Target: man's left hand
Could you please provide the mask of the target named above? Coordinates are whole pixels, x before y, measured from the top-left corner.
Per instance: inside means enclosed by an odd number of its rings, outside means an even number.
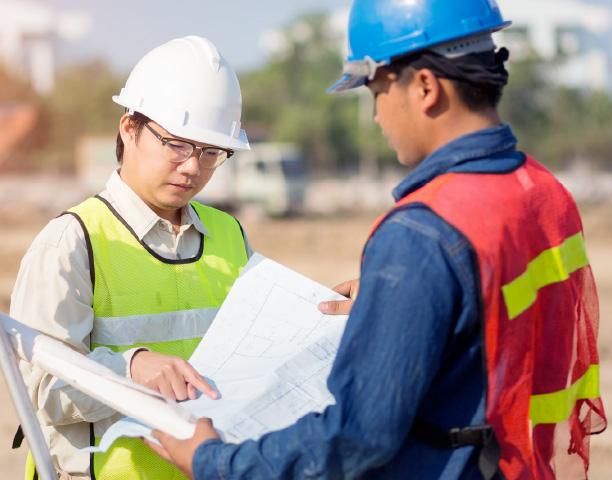
[[[152,434],[162,445],[160,446],[149,441],[150,440],[143,439],[146,445],[162,458],[176,466],[188,478],[193,480],[194,477],[192,467],[193,457],[198,446],[207,440],[220,437],[219,436],[213,426],[211,418],[202,418],[198,420],[195,433],[192,438],[184,440],[179,440],[172,436],[158,430],[154,430]]]
[[[348,298],[346,300],[322,302],[318,305],[318,309],[325,314],[334,315],[340,315],[349,314],[356,299],[358,293],[360,280],[358,279],[348,281],[344,282],[334,287],[333,290]]]

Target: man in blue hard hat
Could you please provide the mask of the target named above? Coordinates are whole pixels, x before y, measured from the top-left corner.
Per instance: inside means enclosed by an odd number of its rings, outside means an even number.
[[[571,196],[542,165],[516,149],[517,140],[498,115],[497,106],[508,77],[504,64],[509,52],[495,47],[490,34],[507,26],[494,0],[354,0],[349,21],[349,55],[344,64],[344,77],[329,90],[334,92],[366,85],[375,96],[375,118],[401,163],[415,168],[393,191],[398,204],[375,224],[364,252],[359,290],[327,385],[337,401],[320,414],[309,414],[287,428],[238,445],[222,443],[208,418],[200,420],[194,437],[183,442],[156,431],[162,446],[149,445],[163,457],[175,463],[187,476],[198,479],[247,478],[483,479],[586,478],[589,435],[603,430],[607,423],[598,390],[598,358],[596,346],[598,308],[593,279],[585,251],[580,218]]]

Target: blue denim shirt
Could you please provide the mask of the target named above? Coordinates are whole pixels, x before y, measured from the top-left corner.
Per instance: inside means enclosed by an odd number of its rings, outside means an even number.
[[[224,444],[216,439],[199,445],[193,461],[195,479],[332,479],[355,478],[378,479],[482,479],[477,467],[478,449],[470,446],[447,450],[431,448],[410,434],[415,416],[446,428],[483,424],[485,404],[481,347],[480,308],[473,250],[463,235],[424,206],[413,205],[393,212],[380,226],[365,249],[359,294],[351,313],[328,384],[337,402],[322,413],[306,415],[290,427],[238,445]],[[516,140],[507,124],[469,134],[446,144],[423,160],[393,191],[397,200],[446,172],[501,172],[513,170],[523,163],[525,157],[515,150]]]

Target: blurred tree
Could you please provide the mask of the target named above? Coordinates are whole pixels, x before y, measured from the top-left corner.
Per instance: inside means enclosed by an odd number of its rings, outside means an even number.
[[[332,27],[324,14],[310,14],[300,18],[273,36],[275,49],[271,60],[260,68],[240,76],[243,98],[243,124],[251,141],[286,141],[299,143],[305,151],[309,168],[315,173],[333,173],[353,171],[361,167],[363,173],[375,174],[380,164],[397,165],[396,157],[373,120],[373,103],[367,88],[334,95],[325,92],[340,76],[342,34]],[[509,63],[510,77],[500,107],[501,118],[511,124],[519,140],[519,148],[533,155],[552,169],[565,167],[578,159],[609,169],[612,165],[609,153],[612,149],[612,101],[607,93],[583,91],[556,86],[549,79],[551,66],[534,57]],[[124,83],[103,61],[94,60],[84,64],[71,66],[58,74],[54,91],[45,97],[38,97],[29,86],[0,68],[0,102],[25,102],[35,107],[38,113],[38,123],[33,131],[6,163],[24,169],[71,171],[74,167],[74,142],[82,134],[115,134],[122,108],[112,102],[111,96],[119,92]]]
[[[275,52],[271,61],[262,68],[240,77],[243,96],[243,123],[252,140],[287,141],[299,143],[303,147],[311,170],[318,172],[334,172],[340,169],[356,169],[360,158],[360,150],[368,141],[373,145],[370,149],[375,157],[379,156],[380,143],[371,131],[375,128],[370,113],[369,126],[364,129],[359,112],[359,96],[354,93],[350,94],[329,95],[325,92],[339,77],[342,60],[339,47],[342,38],[329,26],[327,17],[323,14],[311,14],[302,17],[274,37]],[[388,153],[389,148],[382,144],[382,149]]]
[[[7,71],[0,65],[0,105],[3,124],[3,137],[0,143],[0,163],[3,172],[12,171],[20,171],[28,168],[24,164],[24,158],[45,147],[45,136],[36,128],[42,107],[41,100],[28,83]],[[31,114],[30,121],[25,122],[22,113],[26,111]]]
[[[549,80],[550,72],[554,70],[554,64],[546,64],[536,57],[532,57],[509,64],[510,80],[505,90],[500,106],[502,120],[510,123],[519,141],[519,149],[532,155],[551,169],[558,169],[567,167],[576,161],[588,162],[597,167],[612,169],[612,133],[612,100],[606,92],[582,90],[560,86]]]
[[[45,162],[65,168],[74,166],[74,142],[81,134],[103,134],[116,133],[119,119],[122,113],[122,108],[110,100],[112,96],[118,94],[125,80],[117,77],[104,61],[94,60],[89,63],[71,66],[59,74],[56,80],[56,88],[45,100],[45,126],[49,133],[49,154]]]
[[[612,100],[609,95],[601,91],[589,92],[573,89],[558,89],[554,91],[549,101],[550,118],[548,131],[542,136],[542,154],[548,164],[562,168],[571,166],[575,162],[586,162],[597,168],[612,170]]]
[[[32,102],[36,101],[37,97],[31,86],[17,77],[6,71],[6,70],[0,63],[0,103],[8,102],[21,101]]]
[[[22,171],[49,171],[69,173],[74,171],[74,150],[75,140],[82,134],[102,133],[107,134],[116,132],[121,108],[112,102],[111,96],[119,92],[123,84],[103,61],[95,60],[86,64],[74,65],[60,72],[57,77],[55,89],[46,96],[40,97],[26,84],[10,76],[0,69],[0,101],[24,102],[34,106],[37,112],[37,122],[32,134],[26,137],[19,149],[4,166],[4,170]]]
[[[541,69],[542,63],[537,57],[533,56],[519,61],[512,62],[508,65],[509,75],[509,82],[504,89],[499,108],[501,120],[510,124],[519,141],[519,148],[534,155],[539,146],[538,142],[548,129],[549,115],[542,97],[550,94]]]

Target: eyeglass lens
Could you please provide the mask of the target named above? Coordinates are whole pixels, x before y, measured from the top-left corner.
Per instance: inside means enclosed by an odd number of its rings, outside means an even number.
[[[166,159],[172,162],[182,162],[189,158],[193,154],[194,148],[191,144],[178,140],[170,140],[165,143],[164,148],[164,154]],[[200,153],[199,158],[200,164],[205,167],[211,168],[219,165],[227,159],[228,153],[224,150],[212,147],[204,147]]]

